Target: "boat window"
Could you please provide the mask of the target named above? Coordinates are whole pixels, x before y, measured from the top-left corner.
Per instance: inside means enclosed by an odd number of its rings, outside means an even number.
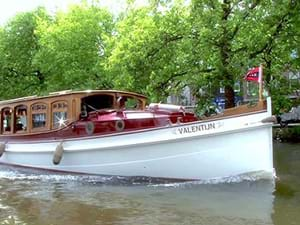
[[[22,131],[26,131],[27,129],[27,106],[23,105],[20,105],[15,107],[15,132]]]
[[[32,128],[38,128],[45,127],[46,125],[46,112],[47,108],[46,104],[42,103],[37,103],[33,105],[32,104],[31,110],[32,108]]]
[[[143,105],[142,101],[140,99],[130,96],[122,96],[118,97],[117,102],[120,110],[121,109],[142,109]]]
[[[86,110],[86,114],[92,111],[96,111],[102,109],[109,109],[113,108],[113,103],[114,97],[111,95],[92,95],[94,96],[89,96],[82,99],[82,110]],[[82,112],[83,115],[85,112]]]
[[[141,109],[142,107],[142,103],[139,99],[131,97],[123,97],[125,96],[121,97],[120,102],[119,100],[120,106],[120,108],[129,109]]]
[[[59,128],[66,125],[67,123],[67,115],[68,105],[66,101],[58,101],[60,102],[56,102],[52,103],[52,128]]]
[[[5,132],[10,132],[11,130],[11,124],[12,120],[11,122],[12,116],[12,109],[10,108],[4,108],[2,111],[2,131]]]

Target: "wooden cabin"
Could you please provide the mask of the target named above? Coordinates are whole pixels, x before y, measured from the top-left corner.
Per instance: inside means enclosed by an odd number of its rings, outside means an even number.
[[[145,109],[147,97],[134,93],[128,92],[108,90],[68,91],[55,92],[51,93],[47,96],[32,96],[8,100],[0,101],[0,136],[4,137],[7,136],[20,136],[32,134],[41,134],[59,130],[87,116],[89,112],[103,110],[117,110],[122,108],[124,103],[123,99],[126,99],[127,108],[131,107],[135,109]]]

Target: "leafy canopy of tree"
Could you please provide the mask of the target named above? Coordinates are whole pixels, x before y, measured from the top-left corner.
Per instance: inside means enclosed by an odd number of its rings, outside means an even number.
[[[38,17],[46,22],[49,18],[45,10],[41,8],[39,8],[33,12],[23,13],[19,14],[10,20],[8,24],[1,29],[0,34],[0,76],[1,84],[0,93],[2,98],[14,97],[29,94],[38,94],[44,85],[44,80],[45,78],[38,67],[34,63],[34,59],[40,48],[39,41],[35,33],[37,24]]]
[[[225,87],[226,107],[234,106],[234,82],[241,81],[248,68],[263,64],[265,85],[274,99],[276,112],[291,105],[285,97],[299,87],[290,85],[282,75],[287,71],[296,71],[300,69],[299,48],[300,30],[300,2],[293,0],[274,1],[270,0],[193,0],[189,1],[179,0],[150,0],[148,5],[139,8],[133,7],[135,1],[128,1],[128,9],[117,17],[95,3],[89,4],[85,2],[71,7],[65,12],[59,12],[50,15],[44,8],[38,8],[34,11],[18,14],[0,29],[0,98],[16,97],[66,89],[117,88],[143,93],[158,101],[173,93],[179,93],[185,85],[191,87],[195,95],[199,95],[199,89],[205,87],[213,90],[221,85]],[[214,92],[207,92],[206,99],[213,97]]]
[[[114,47],[108,62],[110,70],[114,73],[115,77],[114,86],[118,88],[123,88],[137,91],[145,93],[155,99],[162,98],[175,91],[187,84],[188,80],[187,76],[191,68],[188,61],[189,61],[190,41],[188,35],[190,28],[188,20],[188,11],[187,7],[175,4],[171,6],[167,9],[163,9],[160,12],[157,7],[147,7],[129,11],[124,18],[116,24],[117,33],[114,38]],[[168,7],[168,5],[163,6]]]
[[[46,76],[45,79],[46,85],[48,90],[67,89],[100,88],[107,86],[107,75],[105,71],[105,64],[110,51],[108,46],[108,42],[111,38],[113,26],[113,19],[111,14],[106,10],[93,6],[84,5],[73,6],[65,13],[61,12],[57,13],[56,17],[50,22],[40,21],[36,30],[41,48],[39,52],[35,55],[35,62]]]

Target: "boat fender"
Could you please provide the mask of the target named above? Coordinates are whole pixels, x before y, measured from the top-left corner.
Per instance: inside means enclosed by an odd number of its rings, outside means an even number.
[[[276,116],[271,116],[266,118],[265,118],[260,122],[265,123],[277,123],[277,120]]]
[[[92,135],[94,133],[95,127],[94,123],[90,121],[91,122],[87,122],[85,126],[86,133],[89,135]]]
[[[5,151],[6,146],[5,143],[0,143],[0,158],[2,156]]]
[[[125,125],[124,121],[120,119],[121,120],[117,120],[115,124],[115,127],[116,131],[123,131],[125,127]]]
[[[64,148],[63,149],[63,144],[62,142],[56,147],[53,157],[53,164],[58,165],[60,162],[63,156]]]

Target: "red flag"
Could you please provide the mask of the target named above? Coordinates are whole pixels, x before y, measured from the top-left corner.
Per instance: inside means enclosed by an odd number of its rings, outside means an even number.
[[[254,68],[249,70],[245,76],[245,78],[244,79],[248,81],[258,82],[259,83],[261,82],[262,72],[261,67],[256,67]]]

